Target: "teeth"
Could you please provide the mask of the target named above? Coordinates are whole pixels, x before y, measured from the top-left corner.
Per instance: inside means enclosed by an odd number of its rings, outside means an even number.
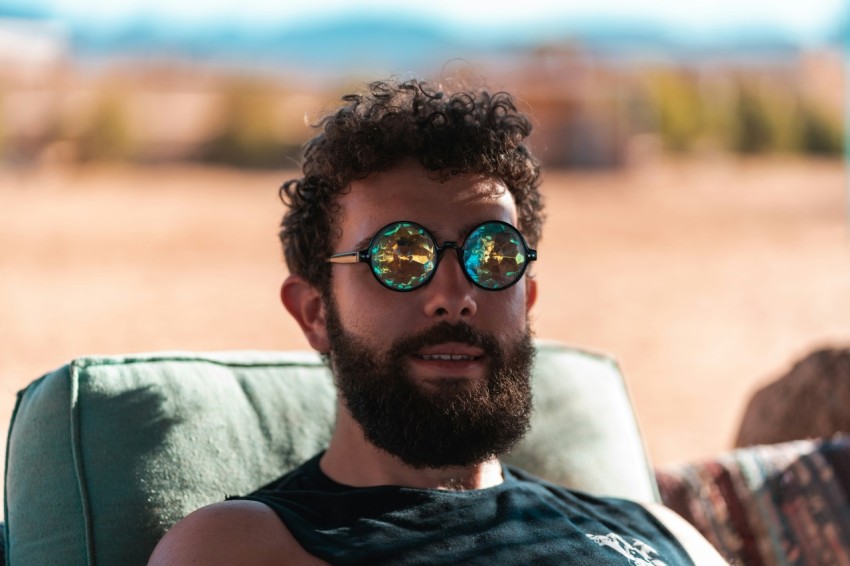
[[[474,356],[462,355],[438,354],[433,354],[431,355],[423,355],[420,357],[424,360],[430,360],[453,361],[463,361],[474,360]]]

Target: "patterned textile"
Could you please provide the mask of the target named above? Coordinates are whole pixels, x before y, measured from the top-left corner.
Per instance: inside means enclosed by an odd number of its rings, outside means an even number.
[[[658,468],[656,474],[663,502],[693,524],[731,563],[741,565],[850,565],[850,435],[824,440],[808,440],[739,449],[709,461]]]

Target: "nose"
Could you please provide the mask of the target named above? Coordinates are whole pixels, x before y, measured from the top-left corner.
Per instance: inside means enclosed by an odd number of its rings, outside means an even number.
[[[424,309],[426,316],[452,322],[469,319],[477,313],[476,289],[468,279],[464,273],[457,253],[452,250],[446,249],[432,278],[427,285],[421,289],[425,294]]]

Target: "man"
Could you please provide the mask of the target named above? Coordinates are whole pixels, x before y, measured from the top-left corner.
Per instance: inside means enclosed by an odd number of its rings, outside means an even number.
[[[542,225],[539,165],[524,143],[532,127],[507,94],[482,91],[448,93],[439,86],[415,81],[372,83],[365,94],[344,96],[344,105],[319,123],[320,133],[306,145],[302,178],[285,183],[281,193],[289,205],[280,234],[290,272],[281,289],[282,303],[299,324],[312,347],[327,356],[339,393],[337,423],[327,450],[258,493],[201,508],[176,525],[156,548],[150,564],[463,563],[467,562],[677,564],[722,562],[710,546],[677,516],[624,501],[599,499],[552,485],[501,464],[497,458],[517,442],[527,430],[531,404],[529,377],[533,351],[527,313],[536,300],[537,284],[530,274]]]

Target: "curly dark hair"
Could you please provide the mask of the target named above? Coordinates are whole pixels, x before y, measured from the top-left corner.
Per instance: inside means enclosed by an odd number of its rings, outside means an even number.
[[[320,132],[306,143],[302,167],[303,177],[285,182],[280,189],[280,197],[289,208],[281,223],[280,238],[289,272],[301,276],[325,294],[330,286],[330,264],[326,263],[340,234],[334,225],[339,209],[336,197],[349,189],[351,182],[394,167],[406,158],[416,159],[426,169],[434,172],[444,179],[459,173],[476,173],[500,179],[507,186],[517,205],[520,229],[533,247],[539,241],[543,220],[543,202],[539,191],[541,167],[524,142],[532,130],[530,119],[517,109],[510,94],[503,92],[492,93],[482,89],[448,93],[442,86],[416,79],[402,82],[391,80],[370,83],[365,94],[351,94],[341,97],[344,104],[314,125]]]

